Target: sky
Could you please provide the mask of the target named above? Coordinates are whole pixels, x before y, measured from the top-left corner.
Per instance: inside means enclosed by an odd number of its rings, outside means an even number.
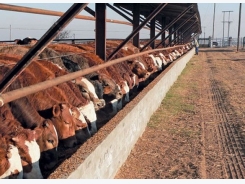
[[[12,11],[0,10],[0,41],[9,40],[13,40],[18,38],[33,37],[38,39],[42,37],[46,32],[60,17],[54,16],[42,15],[16,12]],[[238,34],[239,7],[240,3],[233,0],[234,3],[221,3],[217,0],[216,3],[207,2],[200,2],[196,1],[192,2],[187,1],[187,3],[198,3],[198,8],[201,19],[202,33],[199,37],[203,38],[204,37],[212,36],[213,31],[213,27],[214,5],[215,7],[214,36],[214,38],[222,38],[224,29],[224,37],[228,37],[228,21],[230,21],[229,37],[237,38]],[[95,34],[94,30],[95,28],[95,22],[86,20],[74,19],[63,29],[69,32],[69,38],[94,38]],[[67,1],[58,1],[61,3],[55,3],[51,1],[47,2],[43,1],[42,2],[36,1],[38,3],[31,3],[24,1],[20,1],[9,3],[1,0],[2,3],[20,6],[50,10],[62,12],[66,11],[71,7],[73,3],[67,3]],[[107,33],[106,31],[107,38],[125,38],[133,31],[131,26],[109,23],[107,23]],[[107,7],[107,19],[112,19],[126,21],[124,18]],[[242,3],[242,8],[240,33],[240,37],[245,37],[245,32],[241,30],[245,30],[245,20],[243,20],[245,13],[244,9],[245,3]],[[149,30],[142,30],[140,33],[140,38],[149,38]],[[88,3],[88,7],[94,10],[94,2]],[[85,11],[81,11],[80,15],[92,16]],[[226,24],[223,24],[223,20],[225,20]]]

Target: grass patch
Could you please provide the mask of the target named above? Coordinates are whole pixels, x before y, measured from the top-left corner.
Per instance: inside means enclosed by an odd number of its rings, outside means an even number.
[[[177,133],[183,136],[187,136],[187,137],[191,135],[191,132],[186,131],[188,130],[171,129],[171,127],[167,127],[171,125],[168,125],[172,118],[177,116],[181,114],[193,114],[195,111],[195,107],[192,102],[198,99],[198,86],[197,82],[193,81],[191,76],[193,72],[193,70],[197,70],[201,68],[200,67],[199,65],[194,63],[198,60],[194,59],[193,59],[188,62],[186,66],[180,75],[177,80],[166,94],[165,98],[162,101],[160,106],[156,112],[152,115],[149,122],[148,123],[148,127],[155,128],[163,127],[165,130],[169,130],[169,133]]]

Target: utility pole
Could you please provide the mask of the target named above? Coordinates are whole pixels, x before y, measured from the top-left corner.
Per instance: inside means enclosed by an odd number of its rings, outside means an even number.
[[[230,23],[233,21],[230,21],[230,12],[234,12],[232,11],[226,11],[229,12],[228,21],[228,37],[229,39],[229,35]]]
[[[11,30],[11,24],[10,27],[10,41],[11,39],[11,33],[12,35]]]
[[[212,37],[212,41],[214,38],[214,30],[215,16],[215,8],[216,4],[214,2],[214,7],[213,20],[213,28]]]
[[[232,11],[227,11],[229,12],[228,21],[228,37],[229,43],[228,41],[230,47],[230,45],[229,33],[230,27],[230,23],[233,21],[230,21],[230,12],[234,12]]]
[[[204,46],[205,44],[205,26],[203,27],[204,29]]]
[[[240,3],[239,10],[239,19],[238,28],[238,32],[237,45],[237,53],[239,50],[239,43],[240,37],[239,39],[240,35],[240,31],[241,17],[241,13],[242,3]]]
[[[225,21],[225,13],[228,12],[229,12],[229,18],[230,16],[230,12],[234,12],[232,11],[221,11],[224,13],[223,18],[223,42],[222,40],[223,44],[222,44],[224,47],[224,26],[225,22],[228,22],[228,40],[229,38],[229,27],[230,21],[228,20],[229,21]]]
[[[222,48],[224,45],[224,30],[225,16],[225,11],[221,11],[223,12],[223,31],[222,44]]]

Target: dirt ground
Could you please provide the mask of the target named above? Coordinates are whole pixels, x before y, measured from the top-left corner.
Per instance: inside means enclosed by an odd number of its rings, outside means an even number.
[[[179,78],[167,94],[160,107],[151,118],[145,131],[138,141],[127,160],[118,172],[115,179],[192,179],[196,178],[203,179],[226,179],[230,178],[245,179],[245,173],[245,104],[245,52],[242,51],[237,53],[235,49],[200,48],[199,55],[194,55]]]

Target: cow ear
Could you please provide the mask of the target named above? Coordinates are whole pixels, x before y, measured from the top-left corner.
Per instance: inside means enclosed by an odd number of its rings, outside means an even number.
[[[70,108],[70,105],[67,103],[61,103],[60,106],[61,110],[65,109]]]
[[[14,136],[16,137],[12,137],[12,141],[16,142],[14,143],[19,142],[19,140],[18,136]]]
[[[41,128],[40,127],[36,127],[34,130],[34,136],[36,140],[41,136],[42,132]]]
[[[58,117],[60,115],[61,111],[61,109],[59,105],[54,105],[53,108],[52,112],[54,117]]]
[[[48,127],[49,125],[48,121],[46,119],[44,122],[43,120],[42,127]]]

